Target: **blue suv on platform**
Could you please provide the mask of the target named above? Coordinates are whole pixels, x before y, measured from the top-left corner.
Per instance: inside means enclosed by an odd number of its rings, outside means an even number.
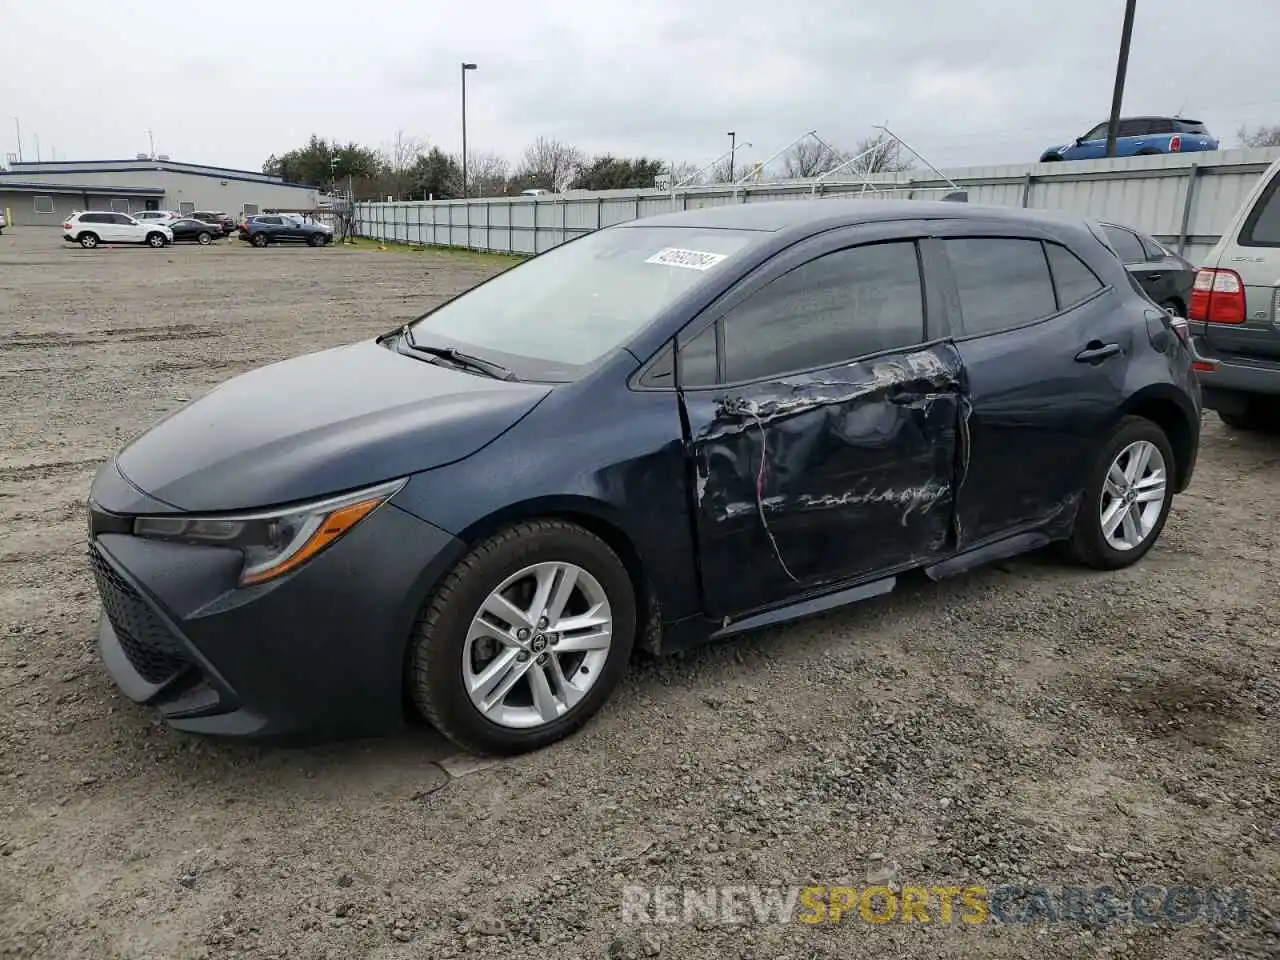
[[[1180,118],[1158,117],[1120,118],[1117,134],[1116,156],[1121,157],[1215,150],[1219,149],[1219,141],[1211,135],[1202,122]],[[1108,129],[1108,122],[1104,121],[1071,143],[1053,146],[1043,152],[1040,162],[1105,158]]]

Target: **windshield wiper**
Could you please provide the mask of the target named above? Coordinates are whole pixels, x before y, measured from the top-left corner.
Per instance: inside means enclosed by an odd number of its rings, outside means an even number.
[[[401,330],[403,340],[407,347],[415,352],[426,354],[444,359],[459,367],[470,369],[500,380],[513,381],[517,379],[513,371],[501,364],[462,352],[451,346],[442,347],[422,345],[415,342],[409,325],[407,323]]]

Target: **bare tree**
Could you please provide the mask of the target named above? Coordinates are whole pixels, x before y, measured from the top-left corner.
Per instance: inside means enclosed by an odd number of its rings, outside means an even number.
[[[863,174],[903,172],[912,169],[915,164],[913,158],[904,151],[899,141],[882,132],[859,142],[852,156],[866,154],[848,169]]]
[[[509,165],[506,159],[495,153],[487,152],[471,152],[468,157],[468,170],[469,194],[473,197],[486,197],[501,196],[507,188],[509,172]]]
[[[1265,147],[1280,146],[1280,125],[1261,126],[1251,132],[1247,127],[1243,126],[1238,130],[1238,136],[1244,146],[1249,147]]]
[[[682,161],[670,165],[668,169],[664,172],[670,175],[671,179],[673,185],[679,184],[699,173],[701,168],[698,164],[686,161]],[[697,182],[696,180],[690,183]]]
[[[553,139],[539,137],[526,149],[514,178],[521,189],[538,188],[560,191],[566,189],[584,165],[586,158],[578,148]]]
[[[782,157],[784,176],[789,179],[802,179],[815,177],[828,172],[848,160],[850,155],[821,141],[811,137],[800,141],[791,147]]]
[[[427,150],[427,143],[419,138],[406,137],[402,130],[397,130],[390,148],[383,151],[382,162],[384,170],[386,192],[398,198],[405,196],[413,189],[413,169]]]

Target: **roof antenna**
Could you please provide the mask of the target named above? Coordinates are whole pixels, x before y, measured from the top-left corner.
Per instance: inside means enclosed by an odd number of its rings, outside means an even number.
[[[1189,97],[1184,97],[1182,103],[1178,110],[1175,114],[1175,118],[1181,119],[1184,112],[1187,106]]]

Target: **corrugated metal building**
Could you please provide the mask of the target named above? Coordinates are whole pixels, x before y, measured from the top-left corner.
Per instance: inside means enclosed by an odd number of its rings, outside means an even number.
[[[7,171],[0,171],[0,210],[6,211],[11,226],[43,225],[60,227],[66,216],[75,211],[90,209],[132,212],[148,209],[169,209],[180,212],[203,210],[225,212],[236,216],[269,210],[305,211],[317,209],[320,191],[308,185],[292,183],[260,173],[139,156],[131,160],[99,161],[14,162]]]

